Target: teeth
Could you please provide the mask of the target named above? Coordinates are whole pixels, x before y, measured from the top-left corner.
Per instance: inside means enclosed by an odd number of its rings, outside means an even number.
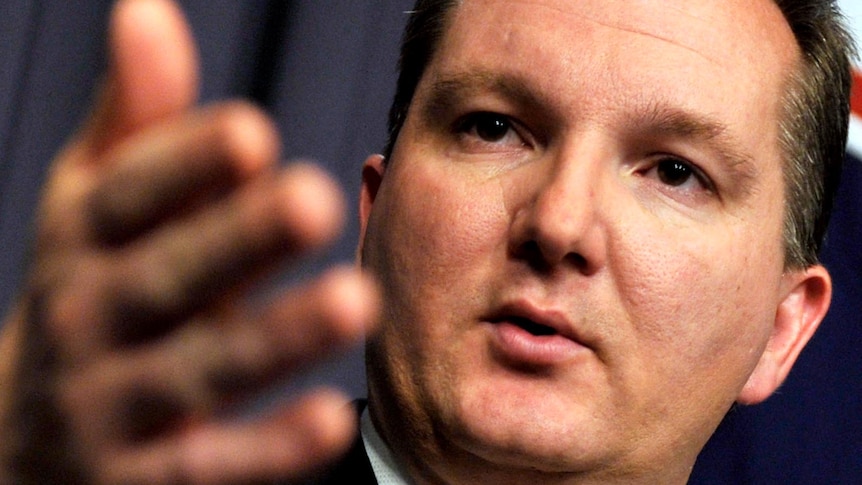
[[[522,328],[532,334],[538,336],[544,336],[555,335],[557,332],[550,327],[536,323],[529,319],[516,317],[510,321],[516,325]]]

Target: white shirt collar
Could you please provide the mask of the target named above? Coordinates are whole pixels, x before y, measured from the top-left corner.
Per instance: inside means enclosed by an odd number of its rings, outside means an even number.
[[[377,480],[379,485],[410,485],[410,481],[407,479],[403,469],[399,466],[390,449],[382,439],[378,433],[372,421],[367,406],[362,413],[360,421],[360,431],[365,449],[367,455],[371,464],[373,472]]]

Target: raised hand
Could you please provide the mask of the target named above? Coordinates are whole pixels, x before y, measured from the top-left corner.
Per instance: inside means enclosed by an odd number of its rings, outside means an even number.
[[[247,291],[270,268],[323,245],[338,232],[344,204],[334,183],[310,164],[278,169],[278,138],[270,121],[254,107],[238,102],[195,108],[197,66],[193,42],[179,10],[167,0],[120,0],[113,13],[110,35],[110,68],[92,117],[55,161],[40,207],[33,258],[22,294],[4,324],[0,376],[2,478],[14,483],[233,483],[300,476],[344,449],[354,426],[350,410],[331,390],[314,392],[266,416],[238,421],[219,420],[220,409],[364,334],[374,317],[378,300],[372,284],[352,268],[335,269],[262,305],[248,302]]]

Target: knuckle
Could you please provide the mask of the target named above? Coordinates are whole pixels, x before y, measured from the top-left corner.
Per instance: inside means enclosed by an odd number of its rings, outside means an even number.
[[[273,123],[262,111],[247,103],[234,101],[214,107],[209,115],[210,137],[211,146],[231,163],[240,178],[247,178],[267,166],[271,165],[277,160],[279,143],[276,129]]]
[[[331,325],[333,337],[340,339],[351,339],[361,334],[368,322],[372,319],[375,312],[370,284],[362,275],[354,271],[346,269],[337,269],[328,274],[323,280],[317,297],[322,313],[321,317]]]
[[[80,257],[75,262],[63,266],[61,271],[43,272],[41,282],[35,284],[31,293],[28,319],[37,338],[53,346],[59,346],[63,351],[63,357],[76,359],[83,358],[93,342],[106,317],[105,296],[103,292],[104,271],[98,259]]]
[[[344,202],[337,184],[319,169],[303,164],[291,166],[284,174],[281,183],[278,201],[282,226],[288,231],[300,247],[313,247],[321,245],[335,237],[343,224],[344,214]]]
[[[189,293],[186,283],[181,276],[182,259],[176,253],[162,246],[161,251],[148,248],[140,253],[132,255],[118,267],[109,291],[111,312],[109,326],[111,333],[110,337],[116,344],[130,344],[154,339],[163,335],[189,310]]]

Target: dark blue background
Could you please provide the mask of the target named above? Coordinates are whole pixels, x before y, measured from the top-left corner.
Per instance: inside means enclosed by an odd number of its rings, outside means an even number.
[[[286,158],[307,157],[318,161],[341,179],[351,201],[357,198],[360,165],[366,155],[380,150],[384,140],[386,116],[394,83],[398,40],[411,0],[245,0],[182,0],[199,42],[203,67],[202,96],[204,102],[238,96],[252,99],[265,107],[279,123]],[[835,297],[831,312],[779,393],[760,406],[733,409],[698,461],[691,483],[818,483],[862,484],[862,309],[862,250],[860,246],[862,186],[862,164],[850,159],[823,259],[835,277]],[[0,3],[0,309],[4,314],[17,289],[26,260],[34,205],[49,161],[83,117],[104,63],[104,32],[111,1],[103,0],[5,0]],[[336,382],[356,396],[365,393],[360,351],[324,368],[309,379]],[[352,259],[357,219],[352,211],[350,227],[329,256],[320,258],[285,278],[299,278],[332,261]]]

